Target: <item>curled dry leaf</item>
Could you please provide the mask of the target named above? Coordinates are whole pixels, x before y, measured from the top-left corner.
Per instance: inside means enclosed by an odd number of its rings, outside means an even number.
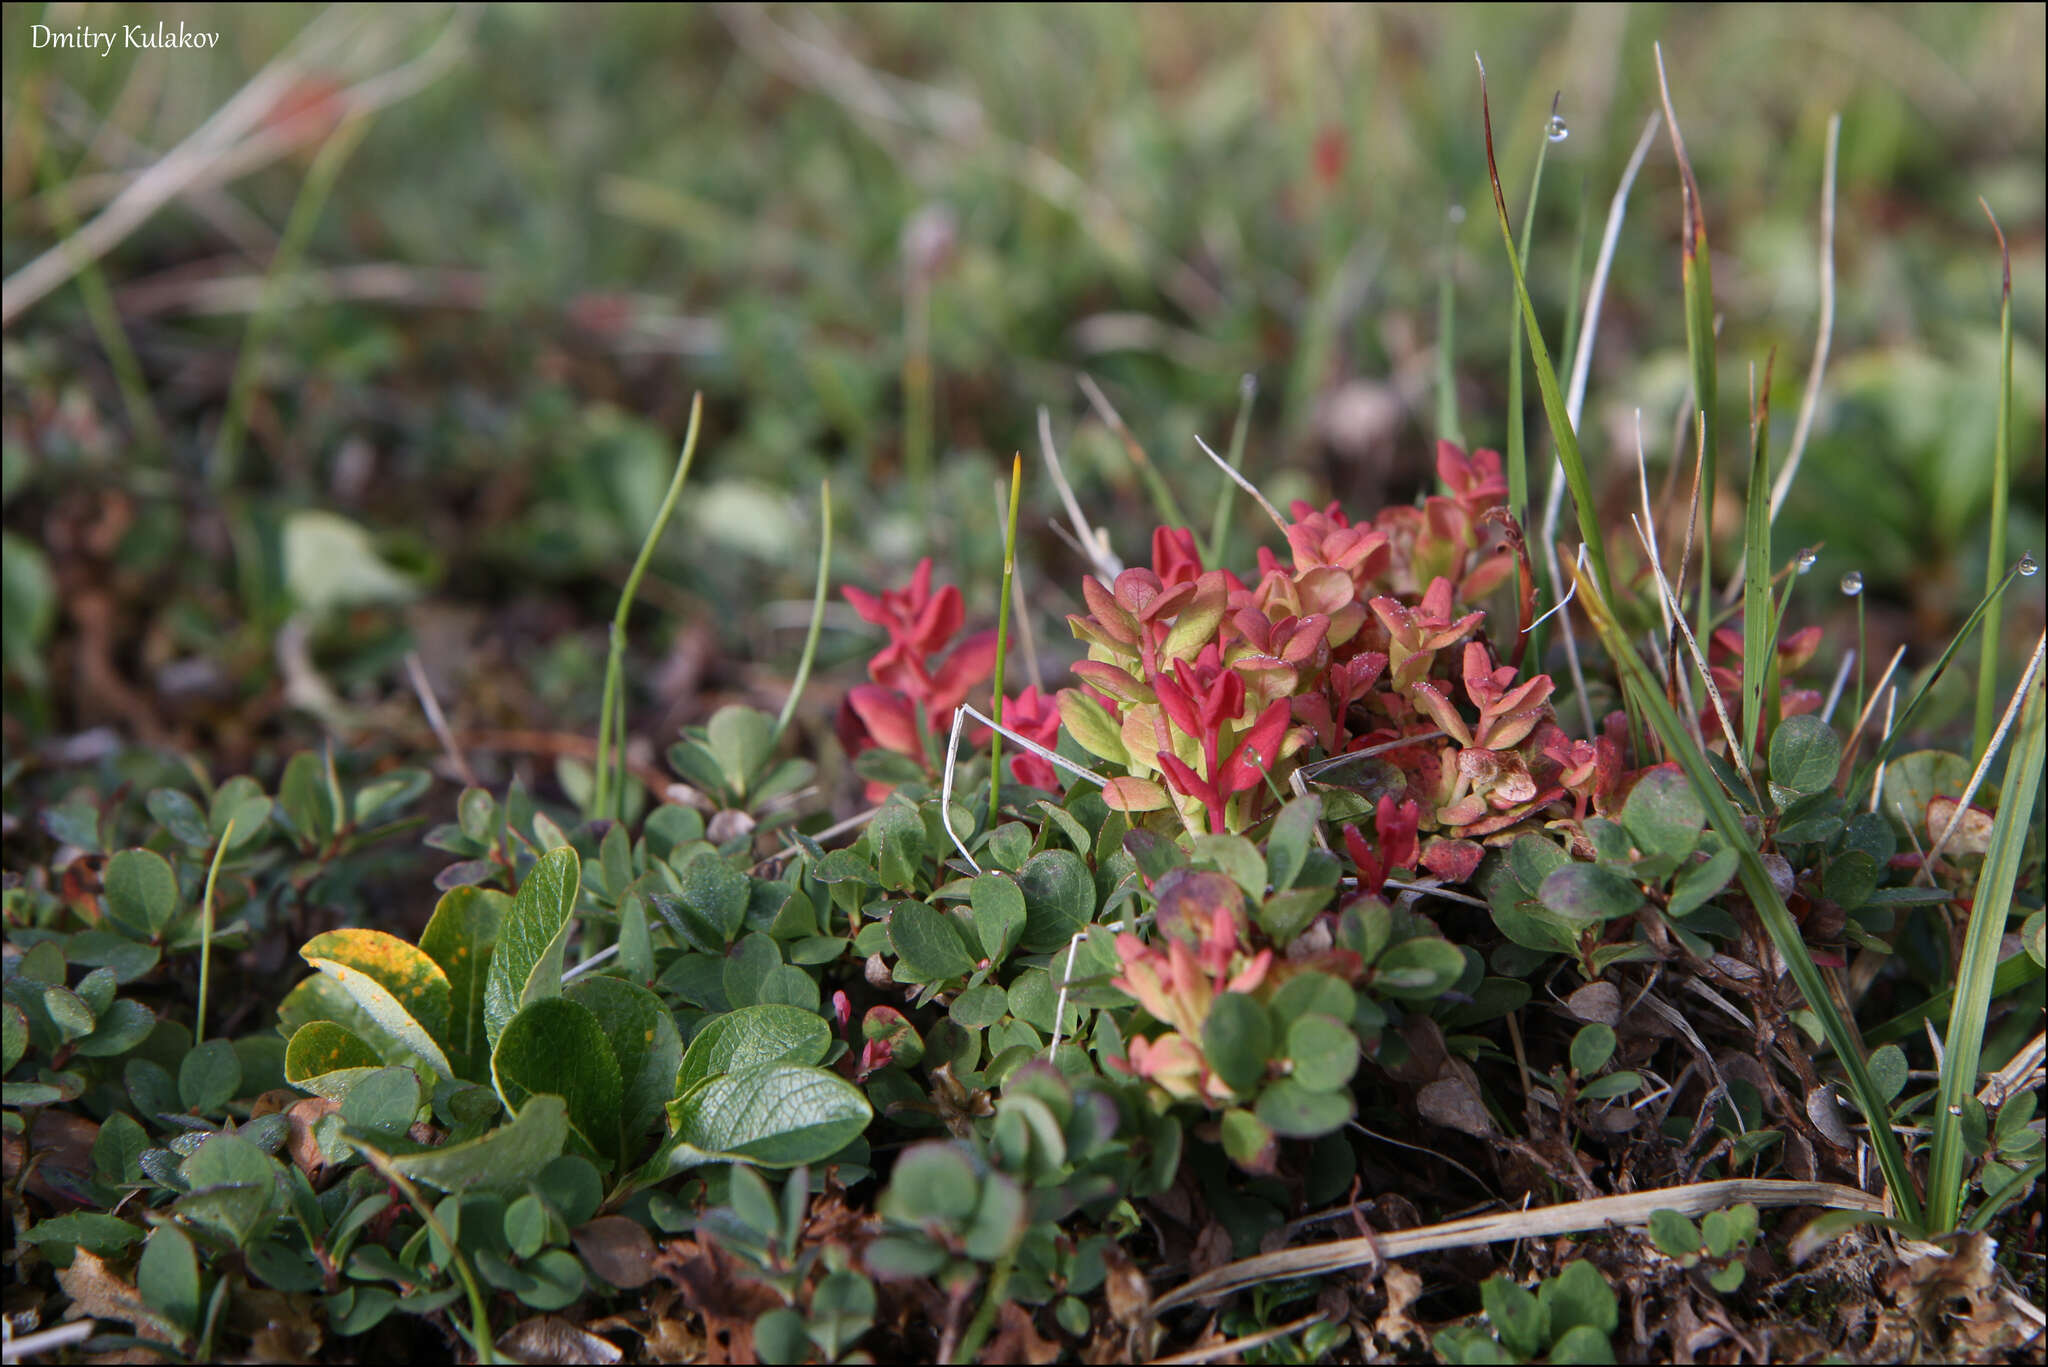
[[[142,1299],[133,1286],[116,1275],[104,1261],[87,1249],[77,1248],[70,1268],[57,1270],[57,1279],[71,1302],[65,1312],[65,1319],[87,1318],[132,1324],[137,1335],[174,1343],[184,1336],[173,1326],[161,1319]]]
[[[287,1150],[296,1166],[312,1181],[317,1183],[328,1162],[314,1134],[314,1126],[322,1118],[339,1110],[339,1102],[323,1097],[308,1097],[295,1102],[284,1110],[289,1126]]]
[[[573,1232],[572,1239],[586,1266],[604,1280],[621,1289],[634,1289],[654,1278],[654,1244],[646,1229],[626,1216],[612,1215],[593,1219]]]
[[[1381,1280],[1386,1296],[1386,1305],[1374,1325],[1374,1332],[1389,1349],[1395,1348],[1421,1333],[1419,1326],[1408,1314],[1409,1309],[1421,1297],[1423,1286],[1421,1278],[1398,1264],[1388,1264],[1382,1271]]]
[[[1009,1363],[1050,1364],[1059,1357],[1060,1351],[1058,1343],[1039,1334],[1031,1315],[1018,1303],[1010,1301],[1000,1308],[997,1331],[986,1345],[981,1356],[984,1361]]]
[[[544,1315],[531,1317],[516,1324],[497,1340],[497,1350],[516,1361],[533,1364],[559,1364],[580,1363],[611,1364],[621,1362],[622,1350],[608,1340],[595,1335],[559,1316]]]
[[[1418,1108],[1423,1117],[1433,1123],[1456,1129],[1478,1138],[1491,1138],[1496,1132],[1494,1123],[1473,1086],[1463,1077],[1453,1073],[1423,1087],[1417,1097]]]
[[[1615,1025],[1621,1016],[1621,993],[1613,983],[1596,981],[1579,988],[1566,1000],[1566,1009],[1577,1019],[1583,1022]]]

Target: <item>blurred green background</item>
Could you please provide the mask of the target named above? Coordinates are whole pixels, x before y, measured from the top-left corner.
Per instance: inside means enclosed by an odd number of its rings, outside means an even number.
[[[1273,499],[1338,497],[1358,513],[1426,486],[1436,432],[1439,279],[1452,271],[1458,413],[1472,445],[1503,442],[1511,292],[1486,185],[1474,50],[1485,55],[1504,179],[1519,218],[1553,93],[1570,135],[1549,148],[1531,261],[1532,290],[1557,350],[1622,166],[1657,101],[1656,41],[1706,202],[1720,325],[1725,472],[1738,467],[1748,365],[1775,349],[1774,450],[1788,440],[1815,339],[1822,146],[1830,112],[1842,114],[1833,355],[1804,471],[1778,526],[1783,546],[1825,545],[1802,617],[1845,624],[1836,578],[1864,574],[1875,650],[1905,641],[1924,664],[1982,590],[1996,384],[1999,262],[1980,194],[2011,241],[2016,333],[2012,551],[2042,550],[2044,27],[2042,6],[629,6],[358,7],[10,4],[4,14],[5,743],[9,759],[90,760],[124,738],[197,751],[221,774],[333,728],[362,746],[430,747],[401,660],[415,647],[464,742],[544,759],[593,726],[610,607],[670,474],[694,390],[707,396],[703,451],[633,621],[632,725],[659,744],[733,697],[778,704],[802,642],[825,477],[839,513],[834,583],[895,584],[924,552],[992,619],[1001,545],[994,480],[1027,453],[1025,586],[1047,657],[1058,655],[1080,561],[1046,526],[1058,507],[1037,455],[1040,404],[1083,504],[1132,559],[1158,519],[1144,478],[1076,385],[1091,374],[1201,530],[1219,484],[1192,438],[1227,441],[1244,374],[1258,381],[1246,469]],[[1661,484],[1686,383],[1675,161],[1661,135],[1637,184],[1614,265],[1584,421],[1587,452],[1618,512],[1632,496],[1635,411]],[[35,28],[218,32],[210,50],[39,47]],[[875,643],[839,608],[828,619],[810,727]],[[60,243],[156,184],[177,189],[76,272]],[[2038,579],[2007,619],[2009,669],[2040,627]],[[918,456],[918,373],[930,374],[930,460]],[[1247,563],[1261,524],[1240,499],[1236,558]],[[1549,453],[1530,382],[1532,469]],[[1739,487],[1728,486],[1716,525],[1737,534]]]

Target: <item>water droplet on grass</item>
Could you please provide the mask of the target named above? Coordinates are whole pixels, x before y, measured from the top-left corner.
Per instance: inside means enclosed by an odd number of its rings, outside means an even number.
[[[1546,135],[1551,143],[1560,143],[1566,140],[1569,135],[1568,125],[1562,117],[1553,114],[1549,120],[1546,129]]]
[[[1963,1115],[1963,1107],[1959,1104],[1952,1104],[1947,1108],[1949,1115],[1959,1117]]]
[[[2024,577],[2032,577],[2037,574],[2039,567],[2032,553],[2028,552],[2023,554],[2017,566],[2019,574]]]
[[[1816,551],[1811,548],[1805,548],[1798,553],[1796,564],[1797,573],[1803,575],[1811,571],[1817,562],[1818,556]]]
[[[1864,586],[1863,577],[1859,571],[1852,570],[1845,573],[1840,580],[1840,589],[1845,596],[1854,597],[1859,596],[1863,591]]]
[[[1450,224],[1461,224],[1465,221],[1466,213],[1464,206],[1455,203],[1448,206],[1447,215]]]

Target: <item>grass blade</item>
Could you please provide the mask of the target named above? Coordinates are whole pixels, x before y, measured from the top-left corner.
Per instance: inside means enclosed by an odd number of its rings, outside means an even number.
[[[1587,473],[1548,351],[1542,339],[1511,230],[1497,168],[1486,93],[1484,65],[1480,62],[1482,109],[1488,169],[1498,221],[1527,331],[1530,351],[1553,440],[1573,498],[1583,540],[1596,582],[1601,586],[1604,595],[1610,582],[1607,556]]]
[[[1696,405],[1705,422],[1702,502],[1706,523],[1700,541],[1701,567],[1697,582],[1700,586],[1699,635],[1711,634],[1712,518],[1717,471],[1718,423],[1715,414],[1718,397],[1709,245],[1700,192],[1684,146],[1682,133],[1671,104],[1660,44],[1656,44],[1655,53],[1663,107],[1681,177],[1683,212],[1682,276],[1687,340]]]
[[[593,779],[592,816],[615,816],[612,745],[617,744],[618,789],[623,792],[625,773],[623,670],[628,615],[639,585],[673,513],[696,453],[702,418],[702,391],[693,398],[684,444],[672,480],[623,587],[610,629],[609,648],[602,697]]]
[[[1891,1124],[1887,1098],[1877,1087],[1851,1029],[1836,1006],[1792,916],[1770,878],[1760,852],[1745,831],[1740,816],[1719,785],[1703,751],[1696,745],[1667,699],[1652,667],[1644,662],[1614,616],[1607,599],[1597,586],[1579,575],[1579,594],[1586,612],[1603,639],[1635,707],[1661,737],[1667,754],[1680,765],[1722,841],[1738,853],[1737,875],[1758,916],[1848,1076],[1851,1091],[1871,1126],[1870,1138],[1897,1211],[1911,1224],[1920,1224],[1921,1206]]]
[[[1770,571],[1771,549],[1768,437],[1770,383],[1775,351],[1766,365],[1762,391],[1753,394],[1751,420],[1751,463],[1747,495],[1745,541],[1746,582],[1744,590],[1741,737],[1730,737],[1731,748],[1761,746],[1765,704],[1775,660],[1773,608]],[[1703,575],[1700,586],[1704,600],[1710,580]]]
[[[1507,474],[1509,490],[1509,510],[1519,525],[1527,522],[1527,457],[1521,355],[1522,311],[1517,307],[1510,310],[1507,452]],[[1533,222],[1549,146],[1552,139],[1549,130],[1558,125],[1557,112],[1561,92],[1554,96],[1545,136],[1539,146],[1521,230],[1519,249],[1520,274],[1526,277],[1533,229]],[[1528,324],[1532,332],[1537,326],[1532,316]]]
[[[1230,523],[1236,490],[1234,482],[1227,481],[1219,490],[1212,518],[1205,563],[1212,568],[1227,563]],[[1241,471],[1250,418],[1258,387],[1256,377],[1249,372],[1241,377],[1239,388],[1240,402],[1229,446],[1228,462],[1231,469]]]
[[[1942,1234],[1954,1227],[1960,1214],[1965,1154],[1962,1126],[1964,1102],[1972,1097],[1994,983],[1998,952],[2008,918],[2048,748],[2048,724],[2044,724],[2044,688],[2037,673],[2012,702],[2013,709],[2023,709],[2024,719],[1978,880],[1943,1051],[1939,1096],[1933,1119],[1934,1139],[1928,1191],[1927,1229]]]
[[[774,730],[774,740],[778,741],[787,729],[807,685],[820,635],[828,591],[833,539],[833,515],[829,479],[821,483],[820,497],[821,517],[821,543],[812,614],[797,671]]]
[[[2000,348],[2001,358],[1986,579],[1987,587],[2005,563],[2010,475],[2013,334],[2010,252],[1990,205],[1979,198],[1998,238],[2002,263]],[[1983,754],[1989,741],[1996,701],[2002,605],[1994,600],[1986,614],[1973,729],[1973,758]]]
[[[993,684],[992,713],[995,727],[1000,728],[1003,712],[1007,651],[1014,573],[1022,463],[1020,453],[1014,456],[1010,486]],[[1003,731],[996,729],[991,739],[991,768],[989,806],[989,827],[997,825]]]
[[[1439,437],[1463,448],[1464,440],[1458,417],[1454,335],[1454,287],[1457,229],[1464,219],[1463,206],[1453,203],[1446,211],[1446,227],[1439,284],[1437,364],[1437,426]]]

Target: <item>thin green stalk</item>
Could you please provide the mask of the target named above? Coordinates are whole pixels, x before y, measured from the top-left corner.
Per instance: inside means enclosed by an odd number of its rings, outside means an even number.
[[[1683,217],[1682,277],[1687,341],[1696,404],[1705,424],[1703,445],[1699,591],[1699,636],[1710,636],[1712,607],[1712,512],[1717,481],[1718,420],[1715,413],[1718,401],[1710,257],[1702,200],[1670,98],[1659,43],[1655,49],[1663,107],[1681,177]]]
[[[1440,438],[1462,447],[1464,440],[1459,421],[1456,387],[1454,332],[1454,272],[1456,257],[1456,228],[1464,219],[1463,207],[1454,203],[1448,210],[1439,285],[1437,367],[1437,425]]]
[[[1950,986],[1865,1033],[1865,1042],[1870,1047],[1921,1035],[1924,1022],[1951,1008],[1956,991]],[[2010,994],[2042,977],[2045,969],[2022,949],[1998,964],[1993,978],[1992,995],[1994,999]]]
[[[1014,456],[1010,486],[997,636],[991,715],[996,725],[991,742],[991,767],[989,805],[989,825],[992,830],[998,821],[1002,742],[1002,724],[1008,638],[1014,574],[1022,463],[1020,453]]]
[[[1747,749],[1762,746],[1758,735],[1764,723],[1764,703],[1774,651],[1772,641],[1774,616],[1771,589],[1771,527],[1769,515],[1769,467],[1768,444],[1769,396],[1774,350],[1767,362],[1762,390],[1752,398],[1751,462],[1747,496],[1745,543],[1746,569],[1743,619],[1744,657],[1742,673],[1741,736],[1730,741]],[[1701,580],[1703,599],[1710,598],[1708,577]]]
[[[203,893],[198,998],[194,1029],[194,1044],[203,1043],[210,984],[210,961],[215,919],[215,897],[218,873],[226,852],[232,842],[235,822],[230,817],[211,860]]]
[[[163,445],[164,433],[139,362],[123,328],[111,291],[96,259],[75,252],[73,267],[88,319],[110,363],[131,424],[142,447],[158,451]],[[70,205],[67,179],[59,174],[45,128],[37,138],[39,175],[49,197],[54,223],[63,241],[72,243],[78,227]],[[25,108],[33,113],[42,103],[33,93]]]
[[[993,1328],[998,1311],[1005,1298],[1015,1256],[1006,1254],[994,1264],[983,1298],[952,1359],[955,1363],[971,1363],[975,1361]]]
[[[1863,714],[1865,703],[1867,664],[1867,643],[1865,598],[1860,573],[1856,580],[1857,646],[1855,706],[1851,715],[1860,718]]]
[[[325,203],[344,165],[369,129],[369,114],[359,112],[345,120],[322,144],[301,187],[265,277],[257,305],[248,322],[210,470],[211,481],[216,489],[230,486],[235,477],[259,370],[285,291],[285,285],[296,269]]]
[[[1574,503],[1586,555],[1604,595],[1611,582],[1604,539],[1599,526],[1589,478],[1551,361],[1537,322],[1513,237],[1496,164],[1482,62],[1480,69],[1487,161],[1496,214],[1527,329],[1529,347],[1552,436]]]
[[[2044,690],[2042,677],[2036,673],[2024,698],[2014,698],[2013,707],[2025,709],[2021,734],[2007,769],[2007,787],[2001,798],[1975,892],[1943,1053],[1938,1103],[1933,1118],[1934,1135],[1928,1194],[1927,1229],[1936,1235],[1954,1228],[1960,1215],[1966,1150],[1962,1132],[1964,1108],[1974,1092],[2001,941],[2008,919],[2048,748],[2048,725],[2044,725]]]
[[[1507,471],[1509,491],[1509,510],[1518,523],[1527,523],[1527,454],[1522,382],[1521,340],[1524,318],[1520,308],[1512,307],[1510,317],[1507,435]],[[1539,144],[1521,230],[1519,249],[1520,276],[1526,276],[1533,232],[1533,224],[1550,138],[1548,129],[1556,125],[1560,93],[1554,97],[1545,136]],[[1533,332],[1537,325],[1532,316],[1528,325]]]
[[[2000,385],[1997,413],[1986,580],[1987,587],[2005,565],[2010,473],[2013,337],[2010,256],[2003,234],[1987,203],[1979,197],[1999,242],[2002,260]],[[1995,601],[1986,615],[1973,728],[1973,759],[1982,756],[1991,734],[1996,707],[2002,605]]]
[[[1226,480],[1219,490],[1213,512],[1205,562],[1211,568],[1228,564],[1230,521],[1237,489],[1234,481]],[[1258,387],[1256,377],[1249,372],[1241,377],[1239,386],[1240,402],[1232,433],[1227,459],[1232,470],[1241,470],[1251,416]]]
[[[774,732],[774,740],[779,741],[789,725],[807,685],[820,635],[828,590],[833,538],[833,518],[829,479],[821,482],[820,499],[822,533],[812,615],[797,671],[788,696],[778,718]]]
[[[1575,357],[1577,353],[1584,268],[1584,253],[1588,220],[1588,206],[1582,181],[1569,287],[1562,345],[1560,355]]]
[[[702,394],[700,390],[694,397],[684,443],[671,483],[650,527],[620,595],[610,632],[609,649],[601,705],[593,783],[592,814],[596,816],[616,815],[612,778],[612,744],[617,726],[619,789],[624,787],[624,747],[623,668],[628,614],[641,580],[672,515],[696,452],[702,417]]]
[[[1922,1209],[1890,1120],[1889,1099],[1877,1087],[1853,1034],[1834,1001],[1764,863],[1707,760],[1665,696],[1654,670],[1643,661],[1596,584],[1580,577],[1577,593],[1586,613],[1602,637],[1634,703],[1662,739],[1667,754],[1680,765],[1723,843],[1737,852],[1737,871],[1746,895],[1848,1075],[1851,1091],[1870,1124],[1870,1138],[1897,1211],[1912,1225],[1920,1224]]]
[[[470,1309],[471,1322],[467,1335],[479,1364],[494,1364],[498,1361],[489,1331],[489,1317],[482,1291],[457,1242],[431,1205],[423,1199],[414,1184],[394,1167],[388,1155],[351,1136],[349,1141],[387,1182],[397,1189],[449,1251],[454,1269],[464,1286]]]

